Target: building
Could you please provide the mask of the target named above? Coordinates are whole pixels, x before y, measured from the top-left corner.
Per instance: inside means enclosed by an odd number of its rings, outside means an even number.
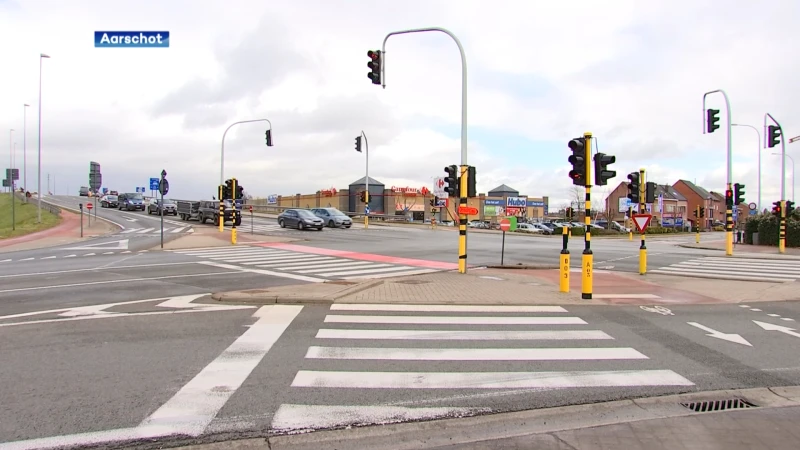
[[[655,197],[655,205],[646,205],[647,212],[653,215],[652,222],[653,226],[674,227],[683,227],[687,218],[688,204],[686,198],[672,186],[665,184],[656,184]],[[629,223],[628,210],[628,182],[622,182],[609,193],[605,201],[605,206],[608,219],[622,223]],[[632,210],[637,211],[639,205],[633,205]]]
[[[678,180],[673,186],[674,190],[681,194],[686,199],[687,211],[689,215],[689,219],[696,227],[699,221],[702,228],[711,228],[715,217],[713,212],[714,202],[714,196],[708,191],[687,180]],[[704,221],[700,221],[694,217],[694,213],[698,207],[704,207],[706,212]]]
[[[721,222],[725,224],[726,216],[726,210],[725,197],[724,195],[714,191],[711,191],[710,193],[712,197],[712,217],[713,223]]]
[[[408,220],[419,221],[429,220],[435,217],[437,221],[457,221],[458,199],[439,199],[438,206],[433,206],[434,196],[429,187],[395,186],[387,187],[379,181],[370,177],[369,182],[369,211],[370,215],[401,216]],[[544,218],[548,213],[548,197],[529,197],[506,185],[501,185],[485,194],[479,194],[478,197],[468,199],[468,207],[477,209],[477,214],[468,216],[469,220],[485,220],[494,222],[511,215],[528,218]],[[362,178],[349,185],[347,189],[337,189],[333,187],[320,190],[313,194],[277,195],[268,197],[266,204],[282,207],[311,208],[324,207],[333,207],[352,214],[364,214],[367,205],[361,199],[361,193],[366,190],[366,179]]]

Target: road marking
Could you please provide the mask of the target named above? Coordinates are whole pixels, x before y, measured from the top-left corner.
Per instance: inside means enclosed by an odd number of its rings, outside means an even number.
[[[62,248],[57,248],[57,250],[97,250],[95,251],[104,250],[128,250],[129,239],[122,239],[124,240],[108,241],[95,244],[88,244],[83,246]]]
[[[94,253],[89,253],[87,254],[81,255],[85,257],[88,256],[93,256],[96,254]]]
[[[312,431],[318,429],[328,429],[348,425],[360,426],[430,420],[446,417],[451,418],[471,416],[492,411],[488,408],[464,407],[417,407],[385,406],[341,406],[281,404],[273,417],[271,428],[276,431]]]
[[[57,257],[55,256],[47,256],[49,257],[44,257],[40,258],[41,260],[54,259]]]
[[[767,331],[777,331],[783,333],[787,335],[796,337],[800,338],[800,333],[796,332],[794,328],[787,327],[753,320],[754,323],[759,326],[763,329]]]
[[[73,269],[58,271],[42,272],[18,274],[6,275],[0,275],[0,278],[7,278],[31,276],[37,276],[58,274],[80,272],[88,272],[101,270],[101,268],[108,265],[103,266],[83,269]],[[122,266],[116,266],[115,269],[149,267],[160,266],[189,265],[198,264],[198,262],[192,261],[190,262],[162,263],[136,265]],[[77,256],[73,254],[64,257],[64,258]]]
[[[583,360],[615,360],[648,359],[648,357],[632,348],[621,347],[617,348],[397,348],[375,347],[328,347],[310,346],[304,358],[311,359],[372,360],[433,361],[560,361]]]
[[[58,319],[47,319],[28,321],[9,323],[0,323],[0,328],[14,326],[43,324],[85,320],[104,319],[139,316],[149,316],[171,314],[206,312],[228,311],[254,308],[254,306],[242,305],[227,305],[225,306],[213,306],[193,309],[158,311],[154,311],[130,313],[113,313],[90,315],[73,317]],[[4,448],[0,443],[0,450]]]
[[[13,260],[11,259],[7,259],[0,261],[1,262],[9,262]]]
[[[28,258],[21,259],[18,261],[27,261],[32,260],[35,258],[32,257]]]
[[[484,331],[474,330],[384,330],[350,329],[319,329],[315,337],[319,339],[353,339],[376,340],[384,339],[389,340],[532,340],[614,340],[611,336],[602,331],[596,330],[569,330],[513,331],[490,330]]]
[[[364,323],[387,324],[461,324],[484,325],[583,325],[587,323],[578,317],[468,317],[446,316],[377,316],[355,315],[327,315],[324,320],[325,323]]]
[[[143,278],[122,279],[102,281],[67,284],[60,285],[40,286],[34,287],[0,290],[0,293],[14,292],[31,291],[63,288],[72,287],[108,284],[144,281],[149,281],[166,279],[221,275],[229,275],[236,272],[227,272],[219,272],[195,274],[177,275]]]
[[[236,270],[240,272],[246,272],[267,275],[277,277],[288,278],[302,281],[313,282],[324,282],[324,279],[316,278],[288,273],[275,272],[261,269],[254,269],[208,261],[200,261],[196,263],[198,264],[206,265],[221,268]]]
[[[707,336],[731,342],[753,347],[745,338],[738,334],[734,334],[724,333],[713,329],[695,322],[687,322],[688,325],[695,327],[707,332]]]
[[[548,389],[594,387],[670,386],[693,386],[694,383],[670,370],[575,371],[555,372],[366,372],[344,371],[320,371],[300,370],[290,386],[295,387],[330,388],[375,389],[489,389],[527,388]]]
[[[261,307],[254,315],[260,318],[229,347],[182,388],[178,393],[146,419],[139,426],[147,435],[147,430],[155,430],[158,434],[168,430],[170,434],[201,435],[219,411],[260,362],[304,307],[297,305],[272,305]]]
[[[652,294],[593,294],[593,297],[599,299],[658,299],[662,297]]]
[[[496,313],[502,312],[513,313],[564,313],[568,312],[562,306],[523,306],[501,305],[447,305],[423,304],[419,305],[405,304],[352,304],[336,303],[331,305],[330,310],[335,311],[391,311],[396,312],[401,311],[406,312],[410,311],[419,312],[476,312],[485,313],[489,312]]]

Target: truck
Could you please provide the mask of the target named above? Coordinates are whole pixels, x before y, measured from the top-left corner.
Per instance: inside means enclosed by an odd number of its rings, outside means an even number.
[[[177,214],[183,221],[197,220],[201,223],[205,224],[210,219],[216,227],[219,225],[219,202],[215,200],[205,200],[197,201],[177,200]],[[233,223],[237,226],[241,225],[241,202],[237,200],[237,207],[235,217],[233,215],[233,205],[230,200],[225,200],[224,223]]]

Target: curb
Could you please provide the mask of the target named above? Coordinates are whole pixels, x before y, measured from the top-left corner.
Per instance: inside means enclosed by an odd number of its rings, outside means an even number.
[[[67,207],[43,201],[43,203],[47,203],[51,205],[71,212],[76,214],[81,215],[81,211],[79,209],[75,209],[71,207]],[[119,228],[120,230],[125,229],[125,227],[109,219],[100,216],[96,216],[96,218],[103,221],[113,225]]]
[[[384,283],[384,280],[372,280],[351,285],[330,294],[318,295],[307,295],[277,294],[266,292],[261,293],[244,291],[238,291],[215,293],[211,293],[211,298],[216,301],[227,302],[238,302],[252,304],[330,304],[340,299],[363,291]]]
[[[186,445],[182,449],[193,450],[232,449],[243,450],[269,448],[273,450],[316,450],[322,448],[368,448],[372,450],[433,449],[480,442],[485,443],[505,438],[537,435],[650,420],[713,414],[729,413],[737,410],[727,410],[699,413],[685,407],[681,403],[738,398],[746,400],[758,406],[747,410],[753,410],[800,406],[800,386],[710,391],[578,405],[493,414],[487,413],[480,415],[424,421],[361,427],[357,426],[299,434],[288,434],[205,444]]]

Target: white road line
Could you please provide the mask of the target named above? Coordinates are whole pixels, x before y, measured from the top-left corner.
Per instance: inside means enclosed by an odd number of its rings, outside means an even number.
[[[283,262],[294,262],[304,260],[308,260],[314,258],[307,255],[284,255],[280,256],[271,256],[262,258],[257,261],[252,261],[241,264],[246,265],[253,265],[274,262],[278,263]]]
[[[325,323],[364,323],[387,324],[460,324],[483,325],[582,325],[588,323],[577,317],[467,317],[445,316],[377,316],[355,315],[327,315],[324,320]]]
[[[88,253],[81,256],[87,257],[85,256],[93,256],[97,254],[94,253]]]
[[[632,348],[627,347],[611,348],[396,348],[374,347],[328,347],[310,346],[304,358],[311,359],[371,360],[433,361],[561,361],[584,360],[615,360],[648,359],[648,357]]]
[[[670,370],[575,371],[555,372],[364,372],[342,371],[316,371],[300,370],[296,375],[291,385],[293,387],[375,389],[511,389],[528,388],[548,389],[596,387],[661,386],[693,386],[694,383]]]
[[[50,259],[54,259],[57,257],[55,256],[47,256],[49,257],[45,257],[39,258],[42,260]]]
[[[496,313],[565,313],[568,311],[561,306],[493,305],[457,305],[435,304],[357,304],[335,303],[330,306],[330,311],[392,311],[396,312],[400,311],[405,312],[411,311],[416,312],[465,312]]]
[[[450,407],[419,407],[385,406],[307,405],[281,404],[273,417],[271,428],[277,431],[292,431],[326,429],[350,425],[362,425],[399,423],[414,421],[431,420],[445,417],[449,418],[470,416],[490,412],[490,408]]]
[[[259,260],[263,259],[265,256],[259,253],[254,253],[254,254],[242,256],[238,255],[234,257],[211,257],[208,259],[215,260],[223,260],[226,262],[234,263],[238,263]]]
[[[394,330],[350,329],[319,329],[315,338],[322,339],[405,340],[538,340],[614,340],[611,336],[602,331],[596,330],[560,330],[510,331],[492,330],[488,331],[470,330]]]
[[[128,229],[125,229],[119,232],[118,234],[125,234],[137,232],[140,229],[136,228],[132,228]]]
[[[116,253],[114,252],[104,252],[103,255],[110,255]]]
[[[183,254],[188,254],[206,251],[217,250],[227,249],[230,247],[222,247],[216,246],[218,247],[201,247],[184,250],[166,250],[169,252]],[[236,248],[256,248],[245,245]]]
[[[28,257],[30,258],[26,258],[18,260],[19,261],[29,261],[35,259],[32,257]]]
[[[78,256],[74,254],[70,254],[72,255],[67,255],[62,258],[70,258]]]
[[[142,278],[121,279],[102,281],[55,285],[22,288],[0,290],[0,293],[30,291],[65,288],[70,287],[108,284],[132,282],[145,281],[150,281],[166,279],[195,277],[204,276],[229,275],[236,272],[226,271],[228,272],[219,272],[195,274],[177,275],[156,277]]]
[[[229,305],[231,306],[217,307],[213,306],[205,308],[176,310],[139,312],[133,313],[112,313],[82,316],[57,319],[47,319],[28,321],[9,323],[0,323],[0,328],[6,327],[67,322],[83,320],[105,319],[116,318],[142,316],[149,316],[171,314],[228,311],[254,308],[254,306],[240,305]],[[2,444],[0,444],[0,449],[3,449]]]
[[[0,261],[1,262],[10,262],[13,260],[11,259],[7,259]]]
[[[199,436],[204,431],[227,401],[238,389],[304,307],[297,305],[275,305],[261,307],[254,315],[260,318],[229,347],[190,381],[171,399],[140,424],[138,428],[159,430],[169,429],[171,434],[185,434],[191,436]]]
[[[153,228],[146,228],[142,230],[137,232],[138,234],[142,234],[155,231],[157,229]]]
[[[68,270],[44,272],[4,275],[0,275],[0,278],[8,278],[32,276],[50,275],[57,274],[80,272],[93,272],[104,269],[105,265],[104,266],[94,267],[83,269],[72,269]],[[136,265],[120,266],[114,266],[114,269],[131,268],[146,268],[158,266],[190,265],[199,263],[193,261],[191,262],[160,263]],[[74,257],[77,255],[68,255],[63,258]]]
[[[275,272],[262,269],[257,269],[245,268],[238,266],[208,261],[202,261],[197,263],[220,268],[235,270],[242,272],[254,273],[278,277],[287,278],[304,281],[313,282],[317,282],[321,283],[327,280],[311,277],[289,273]]]
[[[257,266],[259,267],[265,267],[280,266],[280,268],[287,270],[322,268],[326,268],[332,265],[341,264],[349,260],[342,260],[331,257],[321,257],[319,258],[315,258],[316,263],[309,264],[309,261],[294,262],[288,263],[269,263]]]

